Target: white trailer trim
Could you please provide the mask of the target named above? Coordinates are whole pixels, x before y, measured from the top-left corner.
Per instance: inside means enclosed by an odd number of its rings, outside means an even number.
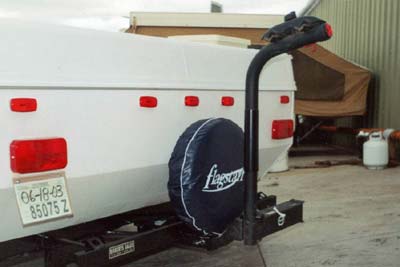
[[[166,26],[179,27],[211,27],[234,28],[258,28],[265,29],[280,23],[282,23],[284,16],[280,15],[237,14],[219,13],[181,13],[137,12],[130,12],[130,25],[134,27],[141,26],[161,26],[168,27]]]

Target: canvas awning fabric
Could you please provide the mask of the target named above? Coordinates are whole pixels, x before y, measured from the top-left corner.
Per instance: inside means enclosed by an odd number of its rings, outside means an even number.
[[[306,47],[292,53],[294,74],[296,82],[297,88],[295,104],[295,113],[301,115],[321,117],[340,117],[362,115],[366,114],[367,93],[372,75],[370,71],[364,68],[343,59],[320,46]]]

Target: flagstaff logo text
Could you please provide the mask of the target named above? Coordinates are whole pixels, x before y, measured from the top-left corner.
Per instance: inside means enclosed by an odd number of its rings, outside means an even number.
[[[225,190],[231,187],[237,183],[238,182],[242,182],[243,180],[244,174],[244,170],[243,168],[229,172],[230,173],[218,173],[218,166],[219,165],[215,164],[211,167],[209,174],[208,174],[206,183],[203,189],[201,190],[204,192],[216,192]]]

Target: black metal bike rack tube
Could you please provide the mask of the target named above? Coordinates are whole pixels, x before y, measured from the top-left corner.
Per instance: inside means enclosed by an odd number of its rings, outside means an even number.
[[[288,21],[272,28],[268,33],[275,30],[282,34],[283,37],[262,48],[255,56],[251,62],[247,72],[246,80],[245,103],[245,128],[244,133],[245,137],[244,158],[245,180],[244,234],[244,241],[245,245],[255,245],[257,241],[255,233],[256,223],[257,180],[259,163],[258,157],[259,149],[259,113],[258,106],[259,78],[265,64],[272,58],[276,56],[302,47],[309,44],[327,40],[331,37],[332,33],[329,25],[323,21],[313,17],[305,17]]]

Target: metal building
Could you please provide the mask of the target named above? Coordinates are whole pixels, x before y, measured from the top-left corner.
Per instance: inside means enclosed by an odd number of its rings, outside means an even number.
[[[346,59],[367,67],[373,71],[375,75],[375,80],[370,99],[371,107],[373,111],[369,116],[371,118],[370,126],[381,127],[387,127],[400,129],[400,0],[322,0],[318,1],[314,1],[311,9],[307,12],[311,15],[317,16],[328,21],[332,26],[334,30],[334,37],[329,41],[322,44],[325,47]]]

